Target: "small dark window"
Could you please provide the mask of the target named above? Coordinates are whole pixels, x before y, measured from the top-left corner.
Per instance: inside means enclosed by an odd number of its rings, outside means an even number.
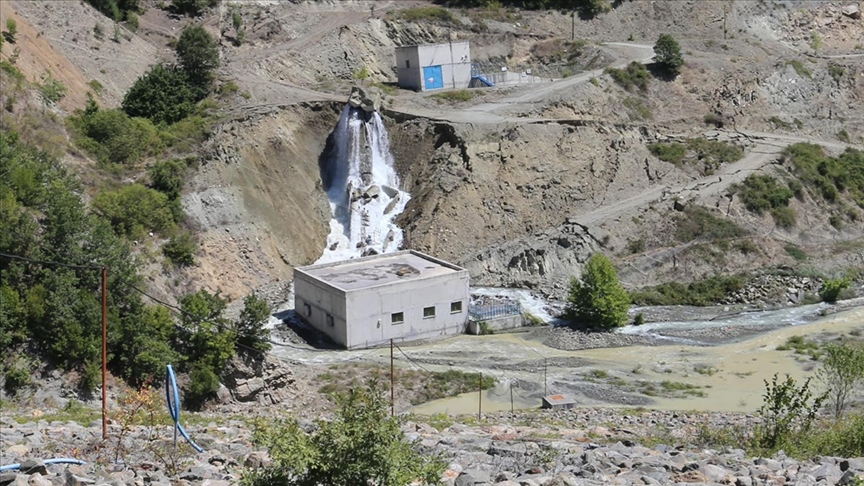
[[[391,323],[395,325],[396,324],[402,324],[404,321],[404,313],[402,312],[399,312],[391,314]]]
[[[326,316],[326,321],[328,326],[333,327],[334,325],[334,320],[332,315],[328,314]]]
[[[311,316],[311,305],[307,303],[305,303],[304,306],[305,311],[305,315],[308,317]]]
[[[451,314],[460,313],[462,312],[462,301],[455,301],[450,303],[450,310]]]
[[[406,66],[406,68],[410,69],[410,60],[406,60],[405,62]]]
[[[423,311],[423,317],[426,318],[434,318],[436,314],[435,313],[435,307],[433,306],[431,307],[425,307]]]

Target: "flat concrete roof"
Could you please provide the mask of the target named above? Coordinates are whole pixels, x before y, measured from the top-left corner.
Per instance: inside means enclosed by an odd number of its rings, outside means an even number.
[[[339,289],[346,291],[350,291],[385,285],[410,280],[417,280],[467,271],[460,267],[413,250],[400,251],[402,252],[389,253],[354,259],[296,268],[295,271],[299,271]]]
[[[412,45],[398,46],[394,49],[406,49],[420,47],[448,46],[453,45],[470,44],[469,41],[455,41],[453,42],[434,43],[428,44],[418,44]]]

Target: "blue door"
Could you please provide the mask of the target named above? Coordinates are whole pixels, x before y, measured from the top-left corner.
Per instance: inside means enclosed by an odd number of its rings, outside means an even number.
[[[444,86],[443,82],[442,67],[440,66],[434,66],[424,67],[423,70],[425,86],[425,90],[440,89]]]

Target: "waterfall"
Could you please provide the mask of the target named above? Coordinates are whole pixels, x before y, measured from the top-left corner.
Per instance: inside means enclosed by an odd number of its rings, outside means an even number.
[[[364,111],[346,104],[331,140],[331,150],[322,171],[326,171],[325,185],[331,208],[330,232],[322,257],[315,263],[323,263],[348,259],[371,254],[391,252],[399,249],[403,240],[402,230],[394,223],[395,218],[403,211],[410,197],[408,193],[399,190],[400,182],[394,168],[394,161],[386,128],[378,113]]]

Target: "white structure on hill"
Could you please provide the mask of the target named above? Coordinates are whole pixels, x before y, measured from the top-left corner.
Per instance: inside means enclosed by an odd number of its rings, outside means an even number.
[[[399,47],[395,49],[397,67],[398,83],[400,88],[423,91],[446,88],[467,88],[471,80],[471,62],[469,42],[448,42],[448,43]]]
[[[302,267],[294,269],[295,313],[310,325],[326,334],[336,343],[350,349],[363,348],[386,343],[391,339],[402,341],[464,333],[468,319],[469,287],[469,275],[467,270],[416,251],[409,250],[337,262]]]

